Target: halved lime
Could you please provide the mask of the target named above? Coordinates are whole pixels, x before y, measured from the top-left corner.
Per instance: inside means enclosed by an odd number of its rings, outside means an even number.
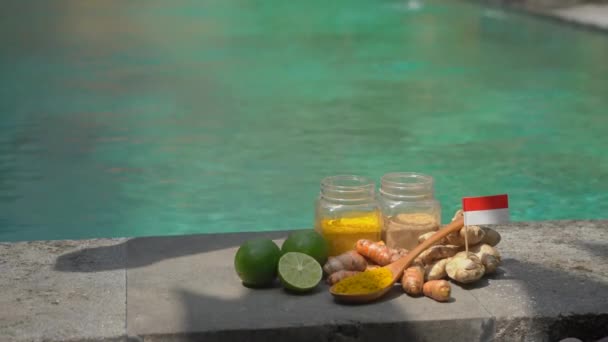
[[[319,263],[312,257],[302,253],[296,252],[288,252],[279,259],[278,268],[279,279],[285,288],[297,292],[305,292],[314,289],[322,279],[322,269]]]

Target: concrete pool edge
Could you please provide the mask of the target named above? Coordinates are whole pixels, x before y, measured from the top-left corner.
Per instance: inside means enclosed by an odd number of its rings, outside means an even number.
[[[571,25],[580,28],[594,31],[608,33],[608,4],[594,3],[589,3],[575,4],[559,7],[541,7],[533,5],[529,5],[525,2],[517,2],[501,0],[469,0],[483,5],[494,6],[534,16],[539,18],[553,21],[559,23]]]
[[[392,297],[380,303],[361,307],[346,307],[333,303],[323,287],[311,296],[291,296],[278,289],[252,290],[241,287],[231,266],[234,251],[244,240],[256,236],[266,236],[279,241],[288,232],[236,233],[161,237],[0,243],[0,307],[7,309],[0,311],[0,336],[8,341],[189,341],[202,339],[212,341],[265,341],[270,339],[302,341],[313,339],[321,341],[336,340],[354,341],[382,337],[388,340],[403,340],[403,336],[420,339],[512,340],[524,336],[532,340],[553,340],[570,336],[588,340],[598,339],[608,335],[608,264],[600,262],[608,257],[608,220],[519,222],[496,227],[504,237],[499,247],[504,259],[502,272],[477,287],[468,289],[454,286],[454,303],[438,304],[424,298],[413,299],[395,292]]]

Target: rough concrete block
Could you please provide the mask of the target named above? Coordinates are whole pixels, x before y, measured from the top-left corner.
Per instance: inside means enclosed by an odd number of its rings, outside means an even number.
[[[426,298],[410,298],[397,288],[382,302],[357,306],[335,304],[324,283],[314,293],[306,295],[291,295],[278,286],[268,289],[248,289],[242,285],[233,268],[233,258],[238,246],[251,236],[241,234],[132,239],[128,244],[128,286],[127,315],[129,335],[148,341],[262,341],[277,340],[304,341],[368,341],[381,337],[386,341],[418,340],[416,341],[453,339],[470,341],[485,340],[494,333],[493,321],[489,315],[469,293],[459,288],[454,289],[452,304],[441,304]],[[276,239],[285,233],[264,234]]]
[[[0,326],[0,341],[12,342],[31,341],[125,341],[126,290],[125,281],[125,239],[111,239],[109,240],[52,241],[0,244]]]
[[[496,318],[496,339],[508,341],[514,340],[553,341],[569,337],[591,340],[608,336],[608,256],[608,224],[604,221],[556,221],[552,222],[517,223],[495,227],[502,235],[502,241],[497,247],[503,256],[503,263],[497,274],[469,288],[470,293]]]
[[[356,306],[335,304],[324,284],[311,294],[295,296],[278,287],[256,290],[243,287],[233,269],[234,254],[241,243],[252,237],[267,236],[279,242],[287,232],[200,235],[192,236],[105,240],[58,241],[0,244],[0,341],[124,341],[127,335],[131,341],[264,341],[280,340],[301,341],[401,341],[405,340],[428,341],[442,340],[465,341],[558,341],[567,337],[593,342],[608,336],[608,227],[608,221],[558,221],[550,222],[517,223],[494,227],[504,236],[498,247],[504,261],[498,273],[471,286],[453,285],[453,303],[441,304],[426,298],[409,298],[397,288],[378,303]]]
[[[580,4],[578,5],[570,6],[552,10],[547,12],[549,15],[553,15],[567,21],[588,26],[592,26],[604,30],[608,30],[608,4]]]

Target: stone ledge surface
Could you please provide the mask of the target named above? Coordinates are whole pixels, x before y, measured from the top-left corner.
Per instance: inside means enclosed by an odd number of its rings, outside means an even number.
[[[585,341],[608,335],[608,221],[558,221],[520,223],[495,227],[504,237],[498,247],[504,260],[497,275],[486,279],[487,283],[470,289],[470,292],[496,320],[496,338],[506,340],[524,340],[555,341],[567,336],[576,336]]]
[[[566,1],[522,0],[470,0],[485,5],[497,6],[546,19],[553,20],[562,23],[571,24],[581,28],[591,29],[604,32],[608,32],[608,4],[604,3],[582,3],[578,0]]]
[[[552,10],[548,13],[564,20],[583,25],[589,26],[608,31],[608,4],[581,4],[573,6]]]
[[[268,289],[248,289],[243,286],[233,270],[233,259],[237,248],[248,237],[230,234],[224,235],[132,239],[128,245],[128,335],[133,336],[143,336],[146,340],[163,341],[175,331],[198,334],[198,338],[240,341],[246,336],[249,341],[267,341],[272,338],[283,340],[309,340],[328,341],[339,328],[348,332],[346,336],[361,338],[373,327],[385,325],[398,327],[399,323],[410,322],[409,328],[396,335],[386,336],[390,340],[396,337],[416,340],[433,337],[440,338],[442,329],[431,329],[439,323],[458,340],[474,341],[493,332],[492,322],[488,314],[467,291],[456,288],[453,295],[456,300],[449,307],[424,298],[408,298],[397,286],[386,300],[372,305],[354,306],[336,305],[324,284],[312,295],[294,295],[287,293],[279,287]],[[198,253],[159,260],[155,257],[184,247],[189,250],[196,249]],[[272,238],[279,235],[261,233]],[[188,340],[193,337],[185,335],[182,340]]]
[[[232,267],[234,252],[242,242],[255,236],[267,236],[280,242],[287,232],[221,234],[125,239],[39,242],[0,244],[0,308],[0,341],[267,341],[271,340],[310,341],[401,341],[405,340],[502,341],[553,341],[568,337],[577,337],[584,341],[594,341],[608,334],[608,221],[550,221],[508,224],[495,227],[504,237],[498,247],[505,261],[496,275],[469,288],[453,285],[453,303],[440,304],[426,298],[410,298],[396,289],[380,302],[361,306],[347,306],[334,303],[324,284],[312,295],[290,295],[279,288],[254,290],[242,287]]]
[[[95,240],[63,241],[41,241],[14,243],[0,243],[0,341],[125,341],[126,303],[126,274],[125,265],[126,239],[99,239]]]

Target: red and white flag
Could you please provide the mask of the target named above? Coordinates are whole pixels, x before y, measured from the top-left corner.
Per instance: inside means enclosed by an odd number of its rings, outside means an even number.
[[[504,194],[500,195],[475,197],[466,197],[462,199],[462,206],[464,214],[464,225],[479,225],[505,223],[509,221],[508,196],[509,195]]]

